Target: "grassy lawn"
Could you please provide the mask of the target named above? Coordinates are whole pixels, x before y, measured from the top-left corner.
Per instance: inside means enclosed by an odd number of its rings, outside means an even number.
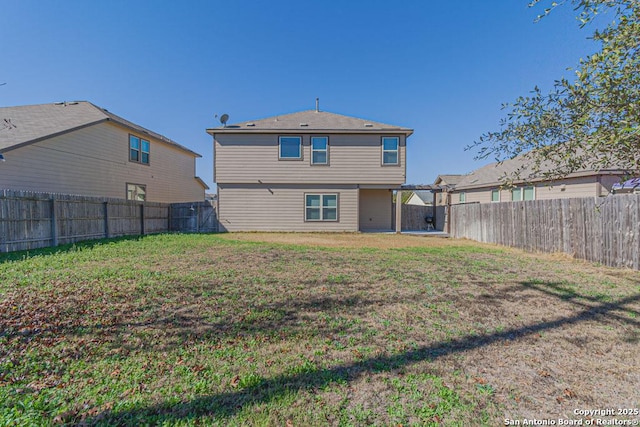
[[[293,426],[338,425],[504,425],[504,420],[577,418],[574,409],[639,408],[640,400],[640,273],[596,266],[558,256],[536,255],[459,240],[390,235],[316,234],[227,234],[223,235],[161,235],[77,245],[58,249],[0,255],[0,425],[262,425]]]

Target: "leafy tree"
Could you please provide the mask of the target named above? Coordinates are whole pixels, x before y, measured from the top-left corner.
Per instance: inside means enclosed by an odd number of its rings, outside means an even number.
[[[580,62],[575,71],[575,78],[572,82],[564,78],[556,80],[550,93],[544,93],[537,87],[527,96],[520,96],[514,103],[502,105],[508,114],[500,123],[500,131],[484,133],[471,147],[479,150],[476,159],[494,158],[499,161],[523,155],[527,158],[527,166],[506,181],[537,176],[555,180],[581,169],[597,170],[614,167],[625,169],[630,174],[640,174],[640,60],[639,56],[640,36],[640,0],[566,0],[558,3],[552,2],[537,19],[542,19],[557,7],[570,2],[575,8],[581,28],[588,26],[600,12],[612,11],[614,19],[603,29],[593,31],[592,40],[600,45],[600,50]],[[533,0],[528,6],[537,6],[546,0]]]

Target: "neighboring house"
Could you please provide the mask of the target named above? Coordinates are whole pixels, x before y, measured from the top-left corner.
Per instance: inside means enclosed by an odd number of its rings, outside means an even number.
[[[444,206],[450,203],[450,194],[457,184],[463,179],[465,175],[457,174],[447,174],[445,175],[439,175],[434,182],[434,185],[437,186],[442,187],[442,191],[438,193],[436,197],[436,206]]]
[[[70,194],[163,202],[183,202],[204,200],[206,185],[201,179],[195,176],[195,159],[202,156],[161,135],[130,122],[89,102],[82,101],[0,108],[0,151],[5,161],[0,164],[0,189],[9,189]]]
[[[214,179],[218,186],[219,221],[221,230],[232,231],[260,230],[275,231],[355,231],[392,229],[392,193],[406,181],[406,139],[413,133],[410,129],[322,111],[316,109],[206,130],[214,139]]]
[[[623,170],[613,168],[599,171],[583,170],[573,173],[562,179],[551,182],[541,178],[529,178],[525,181],[517,181],[513,183],[513,187],[508,189],[501,189],[502,179],[505,175],[510,175],[518,171],[526,171],[526,160],[523,155],[500,163],[493,163],[480,168],[464,176],[456,185],[451,194],[451,204],[470,203],[480,203],[567,198],[594,197],[601,197],[609,194],[614,184],[620,181],[625,174]]]
[[[431,191],[425,190],[417,190],[413,191],[411,195],[405,204],[411,205],[422,206],[432,206],[433,204],[434,195]]]
[[[611,192],[615,194],[640,194],[640,177],[638,178],[633,178],[626,181],[614,184]]]

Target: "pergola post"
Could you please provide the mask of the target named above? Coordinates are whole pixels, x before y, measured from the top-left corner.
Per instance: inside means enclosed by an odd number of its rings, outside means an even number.
[[[402,190],[397,190],[396,199],[396,205],[395,226],[395,232],[398,234],[402,233],[401,232],[401,227],[402,221],[401,223],[402,207]]]
[[[433,199],[432,199],[433,227],[434,231],[436,230],[437,218],[437,192],[432,190]]]

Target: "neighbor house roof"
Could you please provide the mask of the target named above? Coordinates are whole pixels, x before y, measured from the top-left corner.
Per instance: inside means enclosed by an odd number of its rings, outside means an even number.
[[[304,133],[310,131],[316,131],[348,133],[403,133],[408,136],[413,133],[413,129],[368,120],[324,111],[310,110],[256,120],[248,121],[230,125],[207,129],[207,133]]]
[[[623,182],[614,184],[612,188],[614,189],[612,190],[634,190],[640,188],[640,177],[636,177],[638,178],[633,178]]]
[[[433,201],[433,194],[431,191],[425,190],[416,190],[412,192],[414,193],[413,194],[420,199],[423,203],[427,204],[431,204]]]
[[[548,181],[543,177],[538,177],[532,176],[532,169],[527,166],[531,163],[526,157],[526,153],[517,157],[500,162],[492,163],[475,170],[462,178],[455,187],[455,190],[462,190],[478,188],[499,186],[503,184],[503,179],[507,176],[513,176],[517,173],[522,177],[526,177],[514,183]],[[582,169],[568,175],[567,178],[600,175],[619,175],[624,173],[625,171],[619,168],[610,168],[597,171],[588,169]],[[553,166],[551,163],[541,166],[546,169],[540,172],[551,171]]]
[[[0,151],[7,151],[48,138],[104,122],[110,121],[116,123],[133,131],[148,135],[167,144],[198,157],[202,156],[166,137],[129,121],[87,101],[78,101],[76,102],[68,102],[21,106],[9,107],[0,107]]]
[[[458,184],[463,178],[466,175],[458,174],[441,174],[443,175],[438,175],[438,176],[434,182],[434,184],[439,185],[445,185],[454,186]]]

